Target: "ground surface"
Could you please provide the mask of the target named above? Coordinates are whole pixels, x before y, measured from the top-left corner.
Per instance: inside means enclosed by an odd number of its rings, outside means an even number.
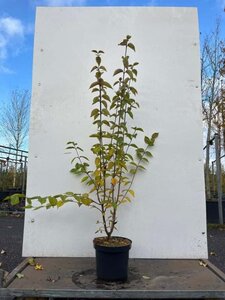
[[[225,226],[222,228],[208,228],[208,243],[209,255],[209,259],[211,262],[225,273]]]
[[[0,268],[1,268],[9,272],[11,271],[23,260],[22,255],[22,246],[23,230],[23,226],[24,218],[19,215],[10,215],[8,216],[0,216]]]
[[[11,271],[23,260],[22,255],[22,248],[23,226],[23,218],[19,215],[10,215],[6,216],[0,216],[0,268],[1,268],[9,272]],[[223,228],[209,228],[208,231],[209,260],[216,266],[220,269],[225,273],[225,227]]]

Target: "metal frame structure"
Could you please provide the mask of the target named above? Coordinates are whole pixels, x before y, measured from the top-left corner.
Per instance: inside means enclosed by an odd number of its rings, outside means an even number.
[[[20,185],[18,186],[22,193],[24,193],[26,188],[26,175],[27,171],[28,155],[28,151],[23,150],[21,149],[17,149],[12,147],[8,147],[3,145],[0,145],[0,173],[1,175],[3,171],[9,172],[10,169],[13,169],[15,174],[20,171],[22,174]],[[15,188],[15,175],[12,183],[12,188]]]

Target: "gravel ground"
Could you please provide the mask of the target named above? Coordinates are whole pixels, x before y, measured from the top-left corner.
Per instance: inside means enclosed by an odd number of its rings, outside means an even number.
[[[23,259],[21,255],[22,255],[22,248],[23,226],[23,217],[20,215],[9,215],[7,216],[0,216],[0,268],[1,268],[9,272],[13,270]],[[210,226],[208,230],[208,237],[209,259],[211,262],[225,273],[225,226],[222,228],[215,228],[215,226]]]
[[[23,260],[22,255],[22,249],[23,227],[23,223],[24,219],[19,214],[17,215],[0,216],[0,268],[1,268],[9,272],[11,271]]]
[[[219,228],[208,228],[208,242],[209,256],[209,260],[217,267],[225,273],[225,226],[221,227],[223,228],[217,227]]]

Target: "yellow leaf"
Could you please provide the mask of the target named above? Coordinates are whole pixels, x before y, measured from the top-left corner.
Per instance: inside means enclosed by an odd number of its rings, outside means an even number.
[[[130,193],[134,198],[135,196],[135,195],[134,191],[130,189],[130,190],[127,191]]]
[[[126,196],[124,199],[126,199],[126,201],[131,202],[130,198]]]
[[[43,270],[43,266],[40,264],[36,263],[35,267],[34,265],[35,270]]]
[[[34,258],[29,258],[28,262],[30,266],[31,265],[34,266],[35,265],[35,261]]]
[[[207,263],[203,262],[205,261],[199,260],[199,265],[205,267],[207,267]]]
[[[112,178],[111,182],[114,187],[117,183],[117,180],[114,176],[114,178]]]
[[[98,157],[96,157],[95,161],[95,165],[98,166],[100,165],[100,158]]]
[[[83,203],[84,205],[89,206],[93,201],[89,198],[81,198],[82,205]]]
[[[64,202],[61,200],[60,199],[57,203],[57,206],[58,208],[64,205]]]
[[[16,277],[20,279],[24,278],[24,274],[20,273],[18,273],[17,272]]]
[[[112,161],[108,163],[108,169],[112,169],[114,165],[114,163]]]

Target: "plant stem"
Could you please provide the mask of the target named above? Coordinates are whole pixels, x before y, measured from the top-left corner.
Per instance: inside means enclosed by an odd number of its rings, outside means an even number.
[[[124,83],[125,77],[126,67],[124,66],[123,70],[122,85],[118,86],[121,91],[120,100],[120,104],[119,111],[120,111],[117,129],[118,130],[120,129],[121,121],[123,119],[125,124],[126,114],[126,108],[123,116],[121,112],[123,109],[123,102],[125,94],[126,89],[125,88],[125,81]],[[119,167],[121,168],[120,172],[118,184],[117,193],[115,200],[114,199],[114,194],[115,188],[113,184],[112,186],[112,192],[113,198],[112,198],[116,205],[118,202],[121,184],[122,166]],[[117,211],[116,207],[113,207],[112,220],[112,222],[110,228],[109,235],[111,236],[113,232],[115,226],[116,216]],[[118,150],[119,143],[117,138],[116,145],[116,147],[114,161],[113,178],[115,177],[116,173],[116,162],[118,155]],[[127,55],[127,44],[125,47],[125,52],[124,57],[128,56]],[[124,132],[123,135],[122,146],[124,143]],[[118,113],[118,109],[117,107],[117,111]],[[116,122],[116,117],[115,120]]]

